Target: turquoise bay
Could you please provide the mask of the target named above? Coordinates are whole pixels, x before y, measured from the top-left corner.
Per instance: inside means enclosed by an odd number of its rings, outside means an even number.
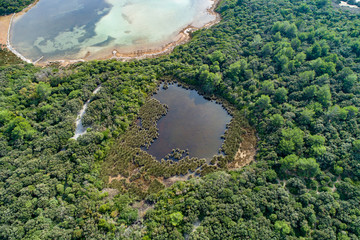
[[[131,53],[141,51],[157,51],[163,49],[165,45],[177,41],[180,37],[180,31],[189,26],[199,28],[214,20],[215,16],[209,13],[208,9],[212,6],[213,1],[209,0],[79,0],[41,0],[24,15],[16,17],[11,28],[11,45],[19,52],[27,58],[33,61],[43,57],[43,61],[51,60],[94,59],[110,57],[115,49],[118,53]]]

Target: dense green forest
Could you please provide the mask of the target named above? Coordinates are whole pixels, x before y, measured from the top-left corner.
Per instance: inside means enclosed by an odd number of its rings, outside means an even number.
[[[12,14],[10,13],[18,12],[22,10],[29,5],[35,1],[33,0],[1,0],[0,3],[0,16],[5,15]]]
[[[360,69],[360,13],[346,11],[327,0],[306,1],[292,0],[222,0],[217,9],[223,20],[215,26],[194,32],[190,42],[177,48],[169,55],[157,58],[126,62],[110,60],[81,63],[64,68],[54,65],[42,69],[29,64],[5,65],[0,70],[0,239],[290,239],[360,239],[360,119],[359,110],[360,85],[358,80]],[[146,99],[156,90],[158,83],[165,79],[171,79],[196,88],[205,94],[225,101],[247,120],[240,121],[246,125],[246,121],[256,129],[258,138],[256,160],[248,166],[234,171],[226,171],[226,164],[233,160],[227,157],[210,167],[204,176],[177,183],[166,189],[160,181],[153,181],[148,192],[140,194],[122,186],[109,186],[106,180],[108,166],[113,161],[128,155],[129,148],[118,148],[133,129],[134,122],[139,116],[150,115],[141,107],[154,104],[159,110],[153,120],[166,111]],[[91,126],[88,133],[75,140],[70,138],[74,135],[76,114],[88,98],[92,98],[85,120],[86,125]],[[229,146],[240,141],[242,136],[228,137]],[[144,217],[140,206],[145,203],[149,208]],[[101,84],[102,90],[92,97],[92,91]]]

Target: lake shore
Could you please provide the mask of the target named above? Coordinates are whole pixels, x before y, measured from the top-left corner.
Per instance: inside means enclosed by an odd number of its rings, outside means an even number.
[[[199,28],[189,25],[179,31],[177,40],[167,44],[159,50],[152,50],[152,49],[133,52],[129,53],[125,53],[117,52],[111,57],[120,60],[125,60],[149,58],[156,57],[170,53],[177,46],[183,44],[187,42],[191,39],[191,33],[197,30],[210,27],[220,22],[221,20],[221,16],[215,10],[221,0],[213,0],[213,5],[206,11],[211,15],[215,16],[215,19],[212,21]]]
[[[152,58],[157,57],[171,53],[176,46],[183,44],[187,42],[191,39],[191,33],[197,30],[210,27],[220,22],[221,16],[215,10],[221,0],[210,0],[212,6],[206,10],[209,15],[215,16],[215,19],[207,23],[201,27],[195,27],[190,25],[180,30],[176,36],[171,40],[167,43],[163,44],[163,46],[155,47],[147,49],[136,50],[116,49],[109,49],[105,50],[100,54],[94,54],[90,52],[86,52],[82,58],[69,60],[67,59],[36,61],[32,63],[36,65],[44,67],[50,64],[57,64],[61,66],[65,66],[80,62],[88,61],[93,60],[102,60],[115,59],[121,61],[128,61],[136,59]]]
[[[8,37],[9,29],[11,22],[11,20],[14,14],[9,14],[11,15],[0,16],[0,44],[5,46],[6,48]],[[36,1],[25,8],[21,11],[15,14],[18,16],[20,16],[24,14],[28,11],[34,6],[36,5],[36,3],[40,0],[36,0]]]
[[[0,44],[4,46],[5,47],[7,43],[8,33],[9,26],[11,21],[12,15],[8,15],[4,16],[0,16]]]

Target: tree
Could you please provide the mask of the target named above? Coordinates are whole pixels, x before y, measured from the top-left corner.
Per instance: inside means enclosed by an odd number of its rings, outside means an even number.
[[[317,87],[316,85],[312,85],[307,87],[303,90],[303,96],[304,100],[308,100],[308,101],[313,99],[316,96],[317,92]]]
[[[274,87],[274,83],[268,80],[264,81],[261,85],[261,92],[264,94],[269,95],[273,94],[275,90]]]
[[[260,112],[268,108],[269,107],[270,107],[271,100],[269,96],[265,95],[261,95],[261,97],[255,102],[255,106],[256,110]]]
[[[182,222],[184,217],[182,213],[180,212],[175,212],[171,214],[170,215],[170,222],[173,226],[177,226]]]
[[[313,110],[305,108],[305,109],[302,110],[299,115],[299,123],[304,125],[308,125],[309,124],[313,121],[313,116],[314,118],[315,112]]]
[[[210,53],[208,56],[208,57],[212,63],[213,63],[217,62],[220,63],[224,62],[226,58],[225,57],[223,53],[219,50],[214,51],[211,55]]]
[[[300,158],[296,165],[297,173],[300,175],[298,176],[303,176],[308,178],[313,177],[320,173],[320,169],[319,165],[314,158]]]
[[[249,79],[245,78],[245,73],[248,68],[248,64],[246,60],[245,59],[241,59],[241,60],[234,63],[230,65],[227,73],[229,77],[230,77],[238,81],[238,80],[242,81],[243,80],[247,80]]]
[[[316,4],[318,8],[323,8],[329,5],[329,3],[330,5],[329,0],[316,0]]]
[[[279,114],[275,114],[270,117],[271,126],[276,127],[274,128],[279,128],[283,126],[285,122],[284,118]]]
[[[360,152],[360,140],[357,140],[353,141],[353,148],[355,152]]]
[[[353,43],[351,47],[352,47],[352,51],[358,56],[360,56],[360,41],[357,41]]]
[[[312,67],[318,75],[327,74],[332,75],[336,73],[336,64],[332,62],[326,62],[321,58],[320,57],[315,60],[310,61],[310,63]]]
[[[282,129],[282,138],[280,141],[279,147],[282,153],[287,154],[289,154],[295,151],[297,152],[301,151],[304,144],[304,140],[303,139],[305,134],[304,133],[301,129],[297,128],[291,129],[293,128]]]
[[[250,43],[251,47],[255,48],[257,50],[261,47],[263,42],[261,37],[258,33],[256,36],[255,34],[253,41]]]
[[[280,160],[279,162],[281,166],[281,170],[285,172],[286,171],[290,171],[294,170],[299,158],[297,155],[293,154],[291,154]]]
[[[262,51],[262,56],[267,57],[265,56],[270,56],[272,54],[273,50],[273,45],[272,43],[268,43],[264,45],[261,51]]]
[[[319,43],[317,41],[316,43],[311,46],[313,47],[308,48],[307,51],[307,58],[310,60],[316,59],[320,57],[321,57],[322,49]]]
[[[319,88],[317,94],[317,98],[319,102],[324,106],[322,107],[327,107],[331,105],[331,94],[329,85],[324,85],[324,86]]]
[[[280,103],[284,103],[287,99],[288,90],[286,88],[282,87],[277,89],[276,88],[275,95],[274,97],[276,102],[282,104]]]
[[[347,111],[348,114],[347,115],[349,119],[353,118],[357,116],[359,109],[354,106],[349,106],[342,108]]]
[[[7,110],[3,110],[1,111],[0,112],[0,127],[1,127],[7,124],[14,116],[14,115],[11,111]]]
[[[291,228],[287,222],[283,221],[276,221],[274,225],[276,231],[277,231],[282,235],[286,235],[290,234],[291,230]]]
[[[48,99],[47,98],[51,93],[51,87],[50,85],[43,82],[41,82],[37,85],[36,90],[37,96],[42,100]]]
[[[342,120],[346,120],[348,113],[348,111],[342,108],[337,105],[330,107],[327,113],[326,113],[329,119],[335,121]]]
[[[306,72],[301,72],[299,75],[299,81],[300,81],[302,85],[307,85],[309,84],[314,80],[315,76],[315,72],[313,71],[304,71]]]
[[[16,117],[12,120],[9,123],[5,132],[6,132],[11,140],[20,140],[18,139],[25,140],[30,140],[36,132],[31,126],[30,123],[24,118],[19,116],[17,117]]]
[[[347,76],[346,76],[343,81],[343,88],[345,92],[351,92],[351,91],[353,87],[357,82],[357,75],[355,74],[351,74]]]

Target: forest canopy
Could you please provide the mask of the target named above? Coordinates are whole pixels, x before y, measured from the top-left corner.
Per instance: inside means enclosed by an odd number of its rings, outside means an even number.
[[[33,0],[1,0],[0,3],[0,16],[5,15],[12,14],[10,13],[18,12],[22,10],[29,5],[35,1]]]
[[[222,0],[216,9],[222,16],[221,22],[213,27],[193,32],[191,41],[174,49],[171,54],[157,58],[122,62],[113,60],[78,63],[65,68],[54,65],[42,68],[27,64],[7,65],[0,68],[0,239],[240,239],[360,239],[360,86],[359,82],[360,62],[360,12],[346,10],[327,0],[308,1],[292,0]],[[227,166],[233,159],[214,160],[206,169],[204,176],[177,183],[168,188],[147,172],[126,176],[110,187],[103,170],[114,160],[119,161],[134,153],[132,148],[117,148],[124,136],[131,134],[131,128],[159,82],[171,79],[195,88],[207,95],[222,99],[236,109],[256,131],[258,137],[256,160],[242,169],[228,170]],[[84,120],[89,129],[86,134],[73,141],[76,116],[83,103],[92,98]],[[140,193],[134,183],[140,178],[149,185],[149,191]],[[132,170],[130,162],[139,165],[146,165],[141,156],[121,162]],[[233,134],[229,149],[238,149],[240,136]],[[91,92],[101,84],[102,88],[94,97]]]

